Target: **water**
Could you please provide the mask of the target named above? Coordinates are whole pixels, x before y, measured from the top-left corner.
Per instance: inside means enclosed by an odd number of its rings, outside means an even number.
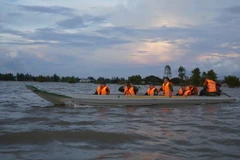
[[[210,159],[240,159],[240,89],[222,89],[227,93],[237,98],[237,102],[233,104],[219,104],[203,105],[183,106],[139,107],[108,107],[82,106],[68,107],[54,106],[26,89],[25,84],[32,84],[42,89],[59,93],[93,93],[96,87],[94,84],[82,84],[18,82],[0,82],[0,159],[5,160],[57,160],[61,159],[65,160],[78,160],[82,159],[91,160],[118,160],[122,159],[133,160],[137,159],[144,160],[159,160]],[[110,85],[112,93],[117,93],[118,85]],[[140,86],[143,93],[147,86]]]

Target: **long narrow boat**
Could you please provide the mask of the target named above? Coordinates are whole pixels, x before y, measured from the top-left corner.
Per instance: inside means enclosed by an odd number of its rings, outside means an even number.
[[[224,103],[231,103],[236,101],[235,99],[231,97],[226,95],[216,96],[190,96],[186,97],[182,96],[174,96],[170,97],[158,96],[143,96],[145,95],[139,96],[135,96],[113,95],[73,95],[75,96],[62,95],[45,91],[39,89],[35,87],[30,85],[26,85],[27,88],[39,96],[48,101],[56,105],[95,105],[112,105],[118,105],[128,106],[126,105],[135,106],[142,106],[155,105],[176,104],[203,104]]]

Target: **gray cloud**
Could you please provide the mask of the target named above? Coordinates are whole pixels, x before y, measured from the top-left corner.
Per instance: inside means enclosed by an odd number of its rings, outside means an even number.
[[[232,51],[228,48],[218,47],[222,44],[227,42],[232,43],[240,42],[240,38],[238,34],[236,34],[239,30],[237,26],[233,27],[225,26],[194,26],[185,28],[179,27],[163,27],[144,29],[139,29],[128,27],[121,27],[110,27],[104,28],[98,31],[100,33],[104,35],[110,35],[120,37],[126,37],[130,39],[135,39],[141,41],[145,39],[150,42],[154,43],[165,40],[172,44],[177,44],[177,39],[191,39],[189,43],[187,41],[184,45],[188,43],[188,46],[180,46],[183,48],[189,49],[196,53],[210,52],[225,51]],[[236,51],[238,49],[231,49]]]
[[[131,27],[126,26],[122,26],[120,27],[109,27],[98,30],[97,32],[107,35],[123,36],[137,38],[143,38],[152,39],[154,43],[155,42],[162,38],[166,39],[164,40],[170,39],[185,38],[189,38],[190,36],[194,36],[197,34],[199,35],[204,32],[204,29],[195,27],[181,28],[183,27],[164,27],[166,26],[152,28],[144,29],[139,29]]]
[[[114,45],[119,44],[128,43],[131,41],[118,38],[113,36],[111,37],[107,37],[96,35],[91,35],[79,33],[60,33],[56,30],[52,28],[45,28],[41,29],[37,29],[34,33],[28,35],[27,38],[33,40],[53,41],[57,41],[61,44],[58,45],[71,45],[75,46],[94,47],[92,48],[98,47],[102,47]]]
[[[21,31],[16,30],[8,28],[7,28],[0,26],[0,33],[5,33],[6,35],[6,33],[14,35],[22,36],[26,36],[24,35],[26,34]]]
[[[228,13],[235,14],[240,14],[240,6],[233,6],[225,9]]]
[[[70,29],[77,28],[83,28],[87,27],[91,25],[100,24],[105,22],[105,19],[101,17],[85,15],[83,16],[76,16],[72,18],[68,19],[58,22],[57,23],[60,27],[67,28],[72,28]]]
[[[46,13],[53,14],[57,14],[69,16],[75,15],[73,14],[74,10],[75,9],[65,7],[55,6],[48,6],[50,7],[42,6],[33,6],[23,5],[19,5],[20,8],[26,11],[35,12]]]
[[[106,47],[106,46],[110,47],[113,45],[128,43],[132,41],[113,36],[110,37],[102,36],[94,34],[94,33],[90,35],[89,34],[77,33],[69,33],[63,32],[54,28],[43,28],[37,29],[33,32],[26,32],[26,33],[8,28],[3,28],[5,27],[0,26],[0,33],[8,33],[8,34],[21,36],[21,37],[26,40],[15,40],[0,42],[0,44],[22,45],[41,45],[45,44],[51,46],[74,46],[78,47],[80,46],[86,48],[97,48]],[[56,41],[58,43],[53,43],[52,41]],[[31,42],[27,41],[31,39]]]
[[[12,12],[11,13],[7,13],[7,16],[12,17],[19,17],[23,15],[22,13]]]
[[[68,28],[72,28],[70,29],[77,28],[85,28],[86,26],[84,23],[84,21],[81,16],[76,16],[76,17],[69,19],[64,20],[59,22],[57,22],[57,25],[61,26],[59,27]]]
[[[240,25],[240,6],[233,6],[231,7],[225,8],[221,10],[220,11],[220,15],[213,19],[213,21],[218,22],[220,24],[224,25],[233,26]]]

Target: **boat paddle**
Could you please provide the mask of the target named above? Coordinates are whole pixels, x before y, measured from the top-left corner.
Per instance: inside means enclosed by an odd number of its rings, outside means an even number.
[[[221,92],[222,94],[228,97],[232,97],[231,96],[225,93],[226,92]]]

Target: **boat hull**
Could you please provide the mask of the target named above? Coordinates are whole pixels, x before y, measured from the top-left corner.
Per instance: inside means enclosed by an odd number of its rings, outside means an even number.
[[[71,96],[61,95],[44,91],[40,90],[33,86],[25,86],[39,96],[48,101],[51,102],[56,105],[66,105],[71,106],[76,105],[80,105],[107,106],[139,106],[160,105],[166,105],[187,104],[207,104],[226,103],[230,103],[235,102],[235,99],[231,97],[225,95],[213,97],[209,96],[187,96],[189,97],[179,96],[168,97],[160,96],[135,96],[113,95],[75,95]]]

